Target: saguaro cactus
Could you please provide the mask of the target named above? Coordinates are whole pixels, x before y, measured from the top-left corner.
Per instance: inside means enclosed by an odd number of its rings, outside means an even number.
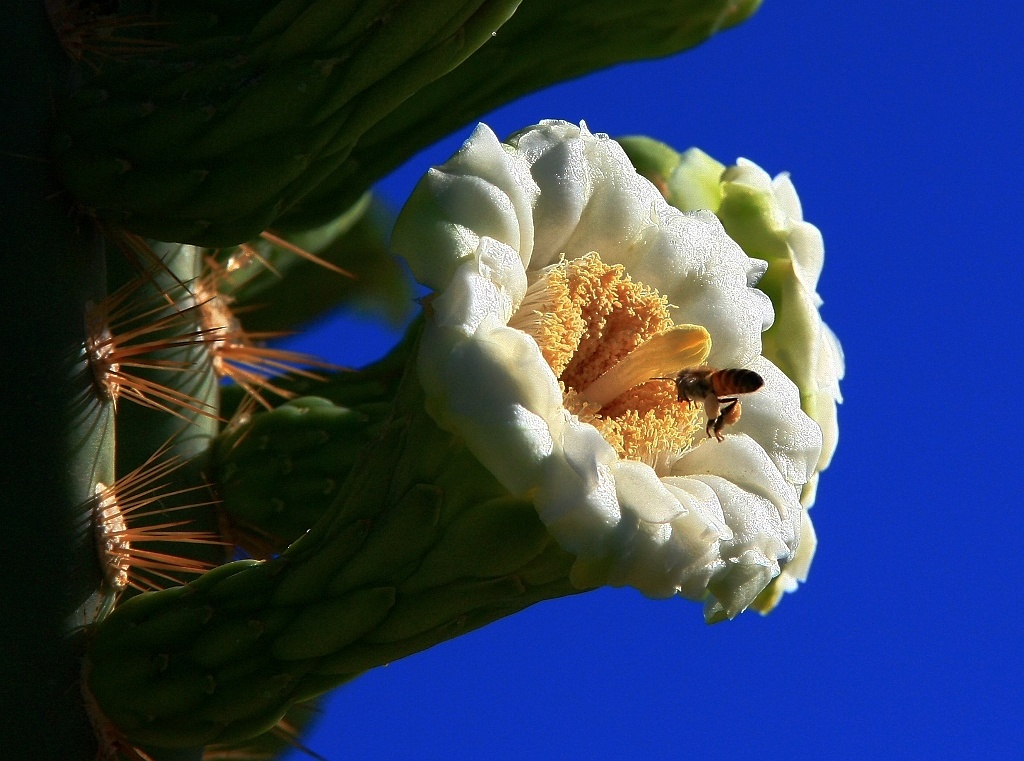
[[[535,514],[488,478],[462,479],[459,439],[438,429],[434,459],[412,466],[400,444],[410,427],[427,425],[416,379],[403,374],[404,352],[362,373],[336,374],[309,358],[262,350],[259,341],[353,298],[400,300],[403,284],[382,243],[384,222],[365,192],[388,170],[437,137],[520,93],[618,61],[676,52],[750,15],[758,0],[619,3],[591,0],[566,8],[538,0],[260,0],[256,1],[41,0],[12,4],[2,25],[5,60],[2,208],[7,284],[5,296],[4,543],[10,563],[5,622],[5,744],[41,758],[93,758],[97,753],[167,757],[172,745],[198,758],[205,743],[244,740],[272,728],[289,706],[369,668],[540,600],[579,589],[566,580],[572,556],[553,541]],[[396,459],[386,477],[359,464],[386,450]],[[310,278],[310,268],[324,264],[360,275]],[[235,545],[275,560],[229,562]],[[218,378],[234,379],[249,395],[218,388]],[[311,279],[324,285],[309,299]],[[239,309],[266,301],[262,312]]]

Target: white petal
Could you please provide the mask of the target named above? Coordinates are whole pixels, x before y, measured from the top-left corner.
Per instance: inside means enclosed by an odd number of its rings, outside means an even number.
[[[606,557],[614,548],[613,534],[620,523],[621,515],[613,478],[608,467],[618,460],[616,453],[593,427],[568,416],[559,431],[556,442],[558,446],[544,464],[544,469],[538,481],[535,503],[541,519],[564,548],[582,557]]]
[[[780,561],[787,562],[793,555],[798,539],[788,522],[781,520],[775,503],[763,496],[745,490],[727,478],[715,475],[694,476],[710,486],[721,501],[725,518],[735,535],[733,540],[721,542],[721,553],[726,567],[709,583],[709,589],[730,618],[741,613],[780,571]]]
[[[562,419],[561,392],[553,375],[532,339],[517,330],[501,326],[479,330],[472,338],[454,342],[438,367],[432,360],[421,361],[421,376],[426,391],[439,390],[435,398],[428,398],[429,409],[442,426],[463,436],[474,455],[514,494],[523,494],[537,483],[543,463],[554,451],[554,437],[551,429]],[[429,329],[425,333],[420,355],[438,350]]]
[[[800,583],[806,582],[817,546],[817,536],[808,512],[804,510],[802,518],[799,547],[795,556],[782,570],[783,584],[784,591],[789,592],[795,591]]]
[[[713,490],[720,503],[725,521],[734,534],[732,538],[721,542],[721,555],[726,567],[711,581],[709,589],[721,605],[725,615],[731,618],[746,608],[779,571],[781,563],[789,562],[797,549],[802,511],[795,490],[780,474],[765,451],[748,436],[734,435],[721,442],[710,441],[700,445],[680,459],[673,468],[673,476],[665,480],[677,486],[687,480],[701,481]]]
[[[763,448],[749,436],[734,433],[720,442],[709,439],[685,454],[672,466],[671,476],[719,476],[747,492],[762,497],[774,506],[778,519],[795,526],[799,518],[799,507],[793,485],[785,480]],[[729,523],[734,532],[737,528]]]
[[[801,410],[799,390],[791,380],[768,360],[758,357],[749,367],[764,378],[765,384],[758,392],[741,397],[742,413],[739,421],[728,430],[734,433],[748,435],[768,454],[776,468],[789,483],[798,490],[809,480],[816,469],[822,445],[822,432],[813,420]]]
[[[392,249],[407,259],[418,281],[437,289],[443,288],[460,260],[472,254],[481,238],[486,236],[510,246],[528,264],[533,244],[532,207],[538,192],[522,159],[506,151],[488,127],[480,124],[457,154],[444,165],[430,170],[417,186],[396,222],[391,242]]]
[[[528,131],[512,142],[523,154],[529,164],[532,176],[540,192],[534,211],[536,238],[530,268],[540,269],[553,263],[567,250],[567,242],[579,225],[581,216],[591,196],[593,184],[590,165],[586,157],[586,147],[575,126],[566,122]]]
[[[803,218],[802,205],[794,185],[788,172],[782,172],[773,179],[771,185],[776,201],[782,211],[787,217],[795,222],[801,222]]]
[[[820,306],[821,300],[817,297],[816,290],[824,262],[824,242],[821,233],[817,227],[809,223],[803,222],[794,222],[789,230],[788,241],[796,274],[805,288],[810,292],[815,294],[816,302],[815,306]]]
[[[457,156],[422,180],[395,227],[394,248],[408,257],[418,278],[440,291],[429,307],[418,363],[428,409],[440,425],[462,436],[475,456],[513,493],[532,495],[541,519],[564,548],[578,556],[571,578],[577,585],[629,584],[654,597],[679,593],[698,600],[710,593],[709,617],[731,617],[741,611],[788,562],[794,571],[803,513],[797,496],[813,475],[821,449],[821,432],[801,411],[797,388],[772,364],[761,358],[761,334],[776,318],[768,296],[753,287],[765,273],[765,263],[748,257],[709,212],[682,213],[668,205],[656,188],[635,172],[620,147],[606,137],[565,122],[549,121],[523,131],[504,146],[484,126],[477,129]],[[564,256],[571,259],[595,251],[609,264],[622,264],[633,280],[655,288],[668,299],[674,323],[704,326],[711,336],[710,366],[751,367],[766,379],[765,389],[743,398],[743,415],[722,442],[706,440],[677,459],[668,478],[661,479],[645,464],[621,460],[597,431],[563,409],[561,388],[532,338],[506,325],[523,299],[530,274]],[[820,235],[808,224],[794,239],[793,255],[805,292],[820,270]],[[842,362],[837,343],[825,340],[820,385],[833,400],[829,377]],[[772,192],[772,180],[756,165],[741,161],[732,178]],[[778,206],[781,225],[795,208],[790,198]],[[777,178],[774,191],[785,194],[788,180]]]
[[[672,317],[677,324],[690,323],[704,326],[711,336],[713,346],[707,363],[715,368],[745,366],[761,352],[761,332],[771,324],[774,316],[770,300],[764,293],[747,285],[751,261],[727,235],[716,217],[708,211],[668,214],[660,227],[646,230],[649,237],[644,258],[635,262],[629,270],[633,279],[655,286],[673,304]]]
[[[512,295],[486,273],[482,275],[479,261],[473,259],[459,267],[453,275],[447,288],[432,302],[431,307],[436,324],[456,329],[468,336],[474,334],[488,317],[505,325],[514,310]],[[505,278],[512,281],[512,275],[506,271]]]
[[[629,512],[645,523],[668,523],[675,519],[684,509],[677,498],[669,492],[651,467],[643,463],[625,460],[619,460],[611,465],[610,471],[615,479],[617,493],[621,509]]]

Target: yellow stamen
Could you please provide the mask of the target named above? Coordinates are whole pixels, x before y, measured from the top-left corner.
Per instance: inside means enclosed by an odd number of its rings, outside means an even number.
[[[585,388],[581,393],[589,401],[602,407],[629,389],[653,378],[673,378],[682,368],[697,366],[706,361],[711,345],[710,336],[703,327],[695,325],[678,325],[654,336],[631,352],[618,363]]]
[[[710,348],[710,336],[701,325],[673,325],[665,298],[654,289],[631,280],[622,266],[604,264],[595,252],[573,261],[563,260],[537,274],[510,325],[531,335],[560,381],[565,408],[599,430],[622,458],[648,463],[659,473],[666,472],[676,457],[700,441],[699,407],[679,402],[673,378],[683,367],[699,366],[706,361]]]

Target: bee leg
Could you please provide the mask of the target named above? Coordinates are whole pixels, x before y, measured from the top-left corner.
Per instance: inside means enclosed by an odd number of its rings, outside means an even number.
[[[708,438],[710,438],[714,435],[720,442],[722,440],[722,436],[718,432],[721,427],[719,423],[721,416],[714,418],[709,418],[705,429]]]
[[[730,398],[720,400],[725,403],[722,408],[721,413],[714,422],[713,429],[715,437],[718,441],[722,441],[724,438],[722,431],[726,425],[731,425],[739,420],[741,413],[741,408],[738,400],[734,398]],[[711,427],[710,421],[708,426]]]
[[[702,400],[705,414],[707,419],[706,432],[709,439],[713,434],[713,430],[717,422],[721,415],[720,400],[712,393],[707,396]]]

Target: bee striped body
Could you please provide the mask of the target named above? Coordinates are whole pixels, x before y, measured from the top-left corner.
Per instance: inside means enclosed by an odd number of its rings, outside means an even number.
[[[722,431],[726,425],[733,424],[740,419],[741,409],[736,395],[755,392],[765,384],[763,378],[755,372],[744,368],[734,368],[718,370],[711,368],[683,368],[672,380],[676,385],[679,402],[699,403],[703,405],[707,418],[706,432],[709,437],[714,436],[719,442],[723,440]]]

